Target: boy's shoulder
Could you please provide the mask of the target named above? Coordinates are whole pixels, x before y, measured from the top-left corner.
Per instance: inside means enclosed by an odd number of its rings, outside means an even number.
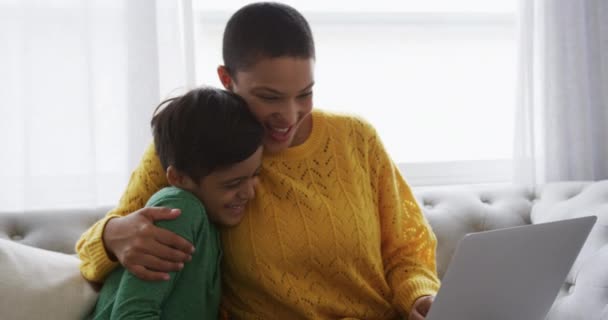
[[[146,204],[146,207],[163,207],[180,209],[182,212],[181,217],[185,216],[199,220],[200,217],[207,221],[207,214],[203,203],[192,193],[186,190],[172,186],[168,186],[158,191],[150,198]]]
[[[203,204],[195,195],[190,192],[173,186],[169,186],[162,189],[155,193],[147,202],[146,207],[160,207],[180,209],[181,213],[176,219],[168,220],[160,220],[155,222],[156,225],[170,230],[178,234],[193,243],[201,233],[216,228],[210,222],[205,208]]]
[[[200,201],[195,195],[190,192],[180,188],[172,186],[168,186],[163,188],[155,193],[147,202],[146,207],[155,206],[162,202],[166,202],[167,200],[188,202],[194,204],[202,206],[204,205]]]

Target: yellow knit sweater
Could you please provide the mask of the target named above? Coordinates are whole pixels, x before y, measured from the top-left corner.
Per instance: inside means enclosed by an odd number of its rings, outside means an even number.
[[[435,262],[436,239],[404,180],[384,149],[374,129],[359,118],[314,111],[312,133],[305,143],[275,155],[265,155],[256,197],[248,206],[247,213],[239,226],[221,231],[224,251],[223,270],[223,305],[236,319],[394,319],[407,314],[416,298],[437,293],[439,285]],[[141,208],[152,194],[167,184],[164,173],[152,145],[144,155],[142,162],[132,175],[128,187],[117,208],[83,234],[77,245],[77,251],[82,259],[81,272],[90,280],[101,281],[116,264],[107,257],[101,239],[103,227],[111,217],[124,215]]]

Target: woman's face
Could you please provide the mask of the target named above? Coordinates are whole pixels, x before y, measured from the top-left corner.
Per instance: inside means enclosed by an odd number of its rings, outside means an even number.
[[[235,78],[230,78],[222,67],[218,70],[220,79],[226,88],[242,96],[248,103],[252,112],[263,125],[265,129],[263,141],[265,152],[276,153],[305,142],[310,134],[312,127],[312,120],[310,114],[312,110],[312,100],[314,80],[314,60],[310,58],[278,57],[261,59],[249,69],[236,72]]]

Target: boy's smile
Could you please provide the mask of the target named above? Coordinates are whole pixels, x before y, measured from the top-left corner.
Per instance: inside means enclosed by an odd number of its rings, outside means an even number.
[[[209,219],[219,225],[226,226],[235,226],[241,221],[245,212],[246,205],[255,195],[255,187],[258,182],[258,177],[260,173],[263,150],[262,145],[248,158],[230,166],[217,168],[207,175],[203,176],[197,183],[190,177],[180,172],[170,165],[167,170],[167,174],[171,184],[175,186],[193,193],[203,204]]]
[[[245,160],[225,168],[219,168],[201,179],[197,185],[190,186],[188,190],[195,194],[203,203],[210,220],[220,225],[227,226],[235,226],[240,222],[245,212],[246,205],[255,195],[255,187],[258,181],[258,176],[261,170],[262,152],[263,148],[259,146],[258,150]]]

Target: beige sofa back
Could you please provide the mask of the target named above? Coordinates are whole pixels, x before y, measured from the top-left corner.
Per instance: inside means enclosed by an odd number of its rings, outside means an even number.
[[[413,190],[438,239],[437,258],[439,275],[444,274],[458,241],[467,233],[590,215],[598,215],[598,221],[575,264],[567,278],[547,319],[552,320],[608,320],[608,181],[594,182],[577,182],[553,183],[538,187],[534,190],[521,186],[452,186],[417,188]],[[0,238],[12,239],[21,243],[45,249],[73,254],[75,241],[93,222],[102,217],[109,208],[99,208],[90,210],[61,210],[20,213],[0,212]]]

